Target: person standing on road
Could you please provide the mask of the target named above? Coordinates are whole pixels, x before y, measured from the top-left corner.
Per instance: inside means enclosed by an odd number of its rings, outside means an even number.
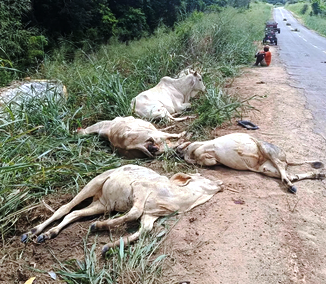
[[[260,64],[262,66],[269,66],[271,62],[272,55],[270,51],[269,50],[270,47],[267,44],[265,47],[264,45],[264,50],[257,53],[255,56],[257,59],[256,58],[256,63],[253,65],[258,66]]]

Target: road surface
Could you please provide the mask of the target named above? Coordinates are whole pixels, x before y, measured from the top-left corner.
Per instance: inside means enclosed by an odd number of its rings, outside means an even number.
[[[285,64],[288,72],[295,83],[294,87],[303,88],[307,101],[307,108],[310,109],[314,117],[315,131],[320,134],[326,139],[326,38],[321,36],[301,25],[293,16],[290,12],[282,7],[274,9],[274,18],[278,23],[282,33],[277,34],[278,39],[279,53],[281,59]]]

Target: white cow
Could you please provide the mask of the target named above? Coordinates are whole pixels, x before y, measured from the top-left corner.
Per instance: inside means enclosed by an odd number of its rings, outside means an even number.
[[[177,79],[174,79],[170,77],[163,77],[158,84],[154,87],[141,93],[134,98],[131,103],[131,108],[139,117],[143,117],[149,119],[158,119],[165,118],[168,120],[181,121],[192,117],[191,116],[176,118],[172,116],[179,114],[191,106],[190,102],[190,98],[195,97],[198,92],[205,91],[205,87],[202,81],[201,75],[195,71],[190,71],[188,75],[184,75]]]
[[[280,178],[286,185],[289,191],[293,193],[297,191],[291,182],[304,179],[324,179],[326,174],[313,172],[292,175],[286,172],[287,166],[300,165],[307,163],[316,168],[321,168],[324,166],[322,162],[316,161],[292,162],[287,162],[285,152],[276,146],[272,144],[259,140],[247,134],[241,133],[235,133],[219,137],[213,140],[200,142],[185,142],[177,148],[177,152],[184,157],[185,161],[192,164],[197,164],[205,166],[212,166],[221,164],[237,170],[248,170],[261,173],[271,177]]]
[[[158,130],[149,122],[129,116],[130,117],[118,117],[111,121],[102,121],[90,126],[85,129],[80,128],[76,130],[80,134],[95,134],[95,133],[108,139],[113,147],[115,149],[121,154],[129,158],[140,158],[146,156],[152,158],[163,153],[166,149],[166,147],[175,148],[181,143],[169,141],[172,139],[180,138],[186,134],[186,131],[179,134],[171,134]]]
[[[46,221],[30,230],[28,233],[22,235],[21,241],[25,243],[29,238],[38,236],[36,240],[39,243],[43,242],[48,239],[55,238],[65,226],[83,217],[88,216],[109,213],[113,211],[122,212],[129,212],[121,217],[107,220],[102,222],[98,221],[91,225],[91,230],[108,230],[121,224],[141,218],[141,225],[140,230],[123,240],[125,244],[137,240],[142,233],[151,231],[154,223],[159,217],[168,215],[175,212],[182,213],[186,212],[198,205],[202,204],[207,201],[216,193],[222,189],[222,181],[218,180],[213,181],[205,178],[198,174],[193,174],[189,175],[181,173],[176,174],[169,179],[147,168],[135,165],[127,165],[119,168],[107,171],[92,179],[72,201],[61,207]],[[74,207],[86,199],[93,196],[93,202],[87,207],[83,209],[70,212]],[[55,227],[42,234],[42,231],[53,222],[63,217],[63,221]],[[118,246],[121,241],[117,241],[105,245],[101,251],[104,256],[106,252],[110,247]]]

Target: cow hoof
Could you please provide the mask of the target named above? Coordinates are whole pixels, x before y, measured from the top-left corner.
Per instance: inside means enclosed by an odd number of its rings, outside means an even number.
[[[43,235],[39,235],[37,238],[36,242],[39,243],[43,243],[45,240],[45,236]]]
[[[28,235],[27,234],[23,234],[21,237],[21,242],[23,243],[27,243],[28,239]]]
[[[91,223],[90,230],[91,232],[95,232],[97,229],[96,230],[96,225],[94,222],[92,225]]]
[[[296,187],[292,186],[287,190],[291,193],[294,194],[298,191],[297,190]]]
[[[313,164],[312,162],[312,167],[316,169],[319,169],[324,167],[324,164],[321,162],[314,162]]]
[[[105,257],[108,250],[109,249],[107,245],[106,245],[104,246],[103,246],[101,254],[102,254],[102,257]]]

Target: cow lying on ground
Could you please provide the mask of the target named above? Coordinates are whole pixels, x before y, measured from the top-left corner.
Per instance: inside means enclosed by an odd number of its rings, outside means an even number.
[[[138,158],[146,156],[152,158],[163,153],[166,146],[170,148],[175,148],[180,144],[177,142],[171,142],[170,139],[178,139],[185,135],[185,131],[179,134],[170,134],[156,129],[153,124],[146,121],[129,116],[130,117],[118,117],[111,121],[102,121],[90,126],[85,129],[80,128],[76,131],[80,134],[95,134],[95,133],[108,139],[113,147],[121,154],[130,158]]]
[[[325,174],[312,172],[292,175],[286,171],[288,165],[301,165],[307,163],[316,168],[323,168],[323,163],[317,161],[291,162],[286,161],[286,154],[281,149],[274,145],[257,139],[247,134],[241,133],[234,133],[217,138],[213,140],[201,142],[185,142],[177,148],[177,152],[184,157],[185,161],[192,164],[197,164],[205,166],[211,166],[221,164],[237,170],[248,170],[261,173],[271,177],[281,178],[286,185],[289,191],[293,193],[297,191],[292,182],[304,179],[321,179],[325,178]]]
[[[159,217],[168,215],[175,212],[182,213],[186,212],[198,205],[202,204],[207,201],[216,193],[222,189],[222,182],[218,180],[213,181],[205,178],[198,174],[193,174],[189,175],[181,173],[176,174],[169,179],[147,168],[135,165],[127,165],[119,168],[107,171],[92,179],[72,201],[61,207],[47,220],[41,224],[35,227],[21,237],[21,242],[27,242],[28,238],[38,236],[36,241],[40,243],[57,236],[63,227],[74,221],[86,216],[108,213],[113,211],[122,212],[129,212],[121,217],[107,220],[102,222],[98,221],[91,225],[91,231],[102,230],[108,230],[121,224],[141,218],[141,226],[139,231],[123,239],[125,244],[137,240],[142,233],[151,231],[154,223]],[[84,200],[93,196],[93,202],[86,208],[69,213],[73,208]],[[57,226],[42,234],[41,233],[44,229],[54,221],[64,217],[62,222]],[[120,240],[107,244],[102,249],[103,256],[110,247],[119,246]]]
[[[177,79],[175,79],[168,77],[163,77],[158,84],[154,87],[141,93],[134,98],[131,103],[131,107],[136,114],[140,117],[144,117],[150,119],[160,119],[165,118],[170,121],[181,121],[191,117],[184,117],[176,118],[173,116],[179,114],[191,106],[190,102],[190,98],[196,96],[197,93],[201,91],[205,91],[205,87],[202,81],[201,75],[195,71],[191,71],[188,75],[184,75]]]

